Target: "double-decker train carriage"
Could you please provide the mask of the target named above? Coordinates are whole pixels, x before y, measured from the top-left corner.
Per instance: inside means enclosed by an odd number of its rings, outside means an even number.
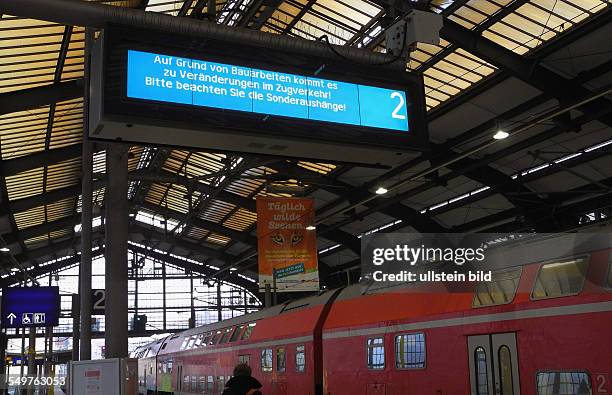
[[[612,244],[610,234],[573,234],[560,236],[523,240],[496,247],[494,258],[487,257],[487,265],[493,269],[492,281],[467,285],[457,289],[429,283],[388,287],[380,284],[358,284],[276,306],[251,314],[178,333],[135,350],[132,356],[139,358],[139,381],[141,394],[221,394],[235,363],[248,362],[255,376],[264,384],[262,392],[267,395],[378,395],[421,394],[444,395],[534,395],[611,394],[610,375],[612,371]]]

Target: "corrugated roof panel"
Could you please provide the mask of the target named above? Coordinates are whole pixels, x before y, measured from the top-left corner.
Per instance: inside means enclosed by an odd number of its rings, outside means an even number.
[[[13,201],[19,199],[41,194],[43,191],[43,180],[44,168],[40,167],[35,169],[30,170],[11,176],[5,178],[6,185],[9,201]]]
[[[183,213],[188,213],[189,209],[189,204],[188,191],[185,186],[181,185],[172,184],[167,192],[165,200],[169,209]],[[195,209],[195,205],[200,197],[200,193],[196,191],[191,194],[191,198]],[[162,203],[162,205],[166,205]]]
[[[0,57],[5,65],[5,69],[0,76],[0,93],[8,91],[27,88],[49,83],[53,81],[55,67],[47,64],[40,65],[35,63],[22,63],[16,66],[15,62],[33,60],[28,57],[38,55],[42,52],[49,53],[49,52],[58,53],[63,36],[64,29],[63,25],[54,24],[22,18],[16,18],[4,16],[0,21]],[[22,29],[14,29],[18,26]],[[7,66],[6,63],[13,64]]]
[[[231,239],[227,237],[215,233],[211,233],[206,239],[206,242],[212,243],[213,244],[226,245]]]
[[[255,223],[257,219],[257,214],[242,208],[241,208],[231,215],[228,219],[224,221],[223,225],[229,228],[236,230],[243,231],[247,229]]]
[[[80,182],[81,158],[76,158],[48,166],[47,175],[47,181],[46,190],[49,191],[56,189],[67,187],[79,184]]]
[[[64,199],[54,202],[47,204],[46,208],[47,212],[47,221],[49,222],[53,221],[70,216],[74,215],[74,213],[77,197],[72,197],[70,198]]]
[[[298,166],[317,173],[322,174],[328,174],[336,169],[337,166],[332,164],[321,163],[307,162],[303,161],[299,161],[297,164]]]
[[[24,245],[25,243],[26,248],[31,249],[39,248],[43,246],[48,244],[48,236],[49,235],[45,234],[43,235],[31,238],[24,240]]]
[[[149,202],[159,206],[162,206],[167,189],[168,191],[168,186],[163,185],[156,183],[152,183],[149,188],[145,201]]]
[[[180,10],[184,2],[179,0],[149,0],[147,4],[146,11],[157,12],[171,15],[176,16]]]
[[[236,207],[235,205],[218,200],[212,200],[208,203],[208,208],[198,216],[202,219],[207,220],[218,223],[222,221],[225,217],[228,214]]]
[[[13,214],[16,225],[20,229],[33,226],[43,224],[45,216],[44,206],[39,206],[31,209]]]
[[[41,108],[28,111],[19,112],[0,116],[0,143],[2,147],[2,159],[8,159],[27,155],[44,150],[46,133],[47,119],[50,107],[46,106]]]
[[[193,239],[198,240],[202,240],[210,234],[210,231],[201,228],[196,226],[191,226],[189,231],[187,234],[187,236]]]
[[[57,105],[55,114],[53,118],[53,124],[51,136],[50,148],[53,149],[75,144],[82,142],[83,130],[83,122],[82,118],[83,104],[82,98],[70,101],[62,102]]]
[[[592,15],[605,9],[609,4],[601,0],[585,1],[541,0],[533,0],[521,6],[514,12],[506,16],[500,21],[494,24],[484,32],[483,36],[519,54],[524,54],[556,36],[558,34],[567,30]]]

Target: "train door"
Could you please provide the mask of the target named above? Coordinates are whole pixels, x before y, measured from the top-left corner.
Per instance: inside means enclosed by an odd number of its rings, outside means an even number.
[[[176,394],[180,394],[182,393],[183,381],[183,368],[182,364],[178,364],[176,369],[177,373],[176,378],[176,387],[175,385],[176,390]]]
[[[516,333],[502,333],[498,334],[468,336],[468,349],[471,395],[520,395],[520,388],[516,339]]]

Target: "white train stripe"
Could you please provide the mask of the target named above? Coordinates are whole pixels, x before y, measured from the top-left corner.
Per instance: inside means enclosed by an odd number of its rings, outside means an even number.
[[[522,310],[500,313],[478,315],[428,321],[405,324],[400,324],[391,326],[338,331],[323,333],[323,340],[360,336],[377,335],[407,331],[456,326],[485,323],[499,322],[503,321],[523,319],[551,317],[566,315],[606,312],[612,311],[612,301],[602,302],[533,309]]]

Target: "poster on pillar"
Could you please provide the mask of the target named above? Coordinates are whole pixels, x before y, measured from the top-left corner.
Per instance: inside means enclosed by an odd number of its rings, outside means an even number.
[[[280,292],[319,291],[319,284],[315,223],[315,211],[313,199],[301,198],[282,198],[260,197],[257,200],[257,226],[258,248],[259,282],[260,289],[264,289],[266,284]]]

